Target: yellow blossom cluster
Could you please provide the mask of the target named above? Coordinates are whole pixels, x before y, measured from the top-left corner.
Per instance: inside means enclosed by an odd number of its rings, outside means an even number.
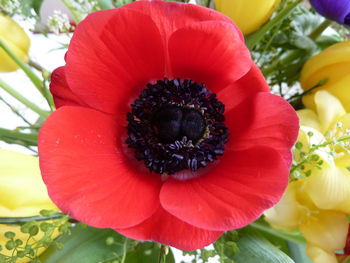
[[[338,263],[335,252],[344,250],[349,229],[348,215],[350,215],[350,171],[346,168],[350,166],[349,158],[350,114],[345,112],[344,108],[337,98],[326,91],[319,91],[314,95],[316,110],[306,109],[298,111],[301,124],[297,148],[294,152],[294,161],[298,169],[306,173],[299,172],[300,177],[290,183],[281,201],[265,213],[266,219],[272,226],[288,231],[299,229],[307,241],[307,253],[314,263]],[[312,160],[307,162],[303,160]]]

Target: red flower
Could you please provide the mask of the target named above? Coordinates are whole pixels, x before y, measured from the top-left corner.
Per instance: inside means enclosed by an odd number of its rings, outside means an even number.
[[[293,109],[281,98],[271,94],[262,75],[251,59],[240,32],[228,18],[215,11],[194,5],[159,1],[138,1],[120,8],[93,13],[78,25],[70,44],[66,58],[66,65],[55,70],[52,76],[51,89],[58,109],[47,120],[41,130],[39,138],[40,166],[51,198],[62,211],[83,222],[96,227],[111,228],[131,238],[142,240],[153,240],[186,250],[201,248],[213,242],[226,230],[243,227],[258,218],[264,210],[277,203],[287,185],[291,155],[290,150],[296,139],[298,131],[298,119]]]

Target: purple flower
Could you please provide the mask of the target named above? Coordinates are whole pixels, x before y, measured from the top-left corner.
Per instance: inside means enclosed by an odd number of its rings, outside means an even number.
[[[317,12],[324,16],[341,24],[343,24],[350,25],[350,0],[310,0],[311,5],[315,8]]]

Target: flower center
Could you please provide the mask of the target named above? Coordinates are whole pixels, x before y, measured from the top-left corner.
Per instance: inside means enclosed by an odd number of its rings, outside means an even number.
[[[199,111],[195,109],[187,108],[168,104],[159,109],[153,116],[152,126],[155,133],[159,140],[163,143],[171,143],[177,140],[181,140],[185,136],[194,143],[197,143],[199,139],[201,139],[205,131],[206,127],[205,119]]]
[[[143,161],[146,167],[151,171],[161,174],[165,173],[171,175],[183,170],[190,170],[195,171],[208,165],[208,163],[215,161],[219,155],[224,154],[224,146],[227,141],[229,133],[227,128],[224,124],[224,105],[217,99],[215,94],[206,89],[203,84],[194,82],[190,80],[172,79],[174,80],[163,79],[165,80],[159,80],[154,84],[148,84],[131,106],[131,111],[127,115],[128,127],[127,125],[128,137],[126,141],[129,147],[135,149],[135,158],[140,161]]]

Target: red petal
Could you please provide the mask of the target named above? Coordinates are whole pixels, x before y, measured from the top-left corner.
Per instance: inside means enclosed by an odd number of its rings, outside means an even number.
[[[96,227],[110,227],[121,228],[134,226],[148,218],[155,212],[159,205],[159,191],[161,184],[160,177],[149,173],[143,173],[137,170],[127,163],[128,159],[122,152],[122,142],[121,133],[124,129],[119,127],[115,120],[104,114],[97,111],[81,107],[64,106],[60,108],[50,116],[41,129],[39,139],[40,168],[51,198],[60,209],[78,220]]]
[[[172,246],[173,247],[184,250],[191,250],[200,249],[216,241],[223,233],[222,231],[212,231],[201,229],[186,223],[178,219],[167,212],[162,208],[160,206],[155,214],[144,222],[131,228],[123,229],[115,229],[120,233],[130,238],[138,240],[149,240]]]
[[[263,75],[258,67],[254,63],[249,72],[240,79],[233,83],[233,84],[218,92],[218,99],[225,104],[225,108],[227,113],[229,111],[240,103],[245,99],[254,94],[258,92],[266,92],[271,91]]]
[[[188,26],[193,23],[207,21],[219,21],[228,23],[232,24],[239,33],[241,40],[244,41],[244,37],[236,25],[232,21],[231,19],[221,13],[214,10],[203,7],[197,5],[163,1],[136,1],[132,3],[124,6],[123,8],[127,8],[133,10],[141,12],[151,17],[157,25],[162,35],[163,39],[168,40],[172,33],[181,28]]]
[[[65,67],[64,66],[58,68],[53,71],[51,77],[50,90],[53,96],[54,101],[56,108],[58,108],[64,106],[86,106],[84,102],[75,94],[72,92],[66,81],[65,71]]]
[[[188,223],[198,227],[213,230],[227,230],[240,228],[250,223],[255,220],[267,209],[271,207],[279,201],[288,183],[289,170],[280,155],[272,149],[267,147],[257,147],[242,151],[235,151],[227,152],[222,160],[218,161],[217,166],[213,168],[210,172],[195,179],[184,181],[179,181],[174,179],[170,179],[163,184],[160,195],[161,204],[165,210]]]
[[[226,145],[227,149],[238,150],[244,150],[258,145],[271,147],[279,152],[285,160],[288,167],[290,166],[292,159],[291,149],[297,140],[299,128],[299,120],[295,111],[282,97],[265,92],[260,92],[255,95],[250,97],[234,108],[226,114],[226,124],[229,128],[231,134],[230,135],[228,144]]]
[[[71,41],[67,55],[66,75],[67,81],[73,92],[83,99],[87,104],[96,109],[109,113],[125,111],[132,100],[148,82],[154,79],[164,79],[165,54],[162,40],[158,29],[150,17],[135,11],[124,8],[119,8],[92,13],[86,19],[79,24]]]
[[[250,54],[244,43],[240,38],[240,35],[232,24],[214,21],[195,23],[187,27],[178,30],[169,38],[169,53],[172,73],[174,77],[189,79],[206,84],[211,91],[217,92],[244,76],[250,69],[252,65]]]

